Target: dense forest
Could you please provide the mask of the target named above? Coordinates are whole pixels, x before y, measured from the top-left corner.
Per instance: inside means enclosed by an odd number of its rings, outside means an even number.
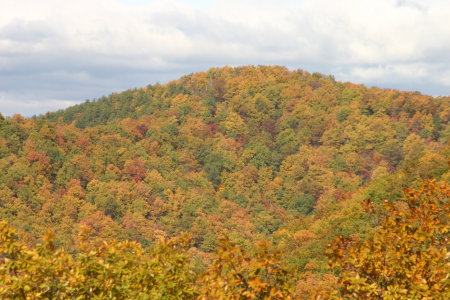
[[[365,299],[436,299],[449,297],[448,259],[450,156],[450,97],[433,97],[414,92],[403,92],[334,81],[334,77],[300,70],[292,71],[282,67],[248,66],[216,68],[185,76],[178,80],[127,91],[29,119],[16,115],[10,118],[0,117],[0,219],[5,220],[0,226],[0,294],[7,298],[26,298],[27,292],[43,298],[180,299],[282,299],[342,297]],[[402,262],[405,257],[414,257],[414,261]]]

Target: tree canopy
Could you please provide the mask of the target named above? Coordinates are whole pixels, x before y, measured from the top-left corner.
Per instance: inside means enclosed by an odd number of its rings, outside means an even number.
[[[269,295],[273,286],[278,296],[291,290],[282,284],[256,276],[256,272],[268,272],[276,277],[288,270],[297,274],[294,290],[306,297],[318,293],[309,283],[313,279],[317,287],[332,287],[338,284],[337,273],[326,268],[328,259],[323,252],[337,236],[365,241],[373,238],[384,217],[384,199],[399,200],[405,187],[417,189],[423,180],[450,181],[450,126],[450,97],[430,97],[419,93],[389,90],[337,81],[331,76],[274,66],[219,67],[189,75],[163,85],[158,84],[114,94],[60,111],[28,119],[18,115],[0,119],[0,218],[16,229],[23,249],[42,249],[47,229],[53,232],[55,249],[65,249],[62,257],[76,261],[79,250],[79,237],[86,227],[92,240],[114,241],[110,249],[127,242],[137,253],[151,253],[161,242],[176,239],[185,231],[190,235],[187,269],[201,274],[216,262],[224,237],[228,237],[228,250],[238,251],[221,264],[226,270],[236,256],[257,266],[246,271],[235,269],[237,276],[212,270],[208,275],[230,289],[254,295]],[[256,259],[261,252],[270,260],[276,260],[280,268],[271,269]],[[203,292],[214,296],[214,289]],[[263,241],[265,251],[258,246]]]

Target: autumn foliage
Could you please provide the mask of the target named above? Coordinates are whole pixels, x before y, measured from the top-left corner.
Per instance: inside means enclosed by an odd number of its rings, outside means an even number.
[[[227,236],[221,237],[217,248],[210,258],[212,262],[202,271],[197,270],[194,263],[196,255],[191,246],[192,240],[186,234],[170,239],[161,239],[146,250],[137,242],[108,240],[104,241],[90,238],[91,232],[85,227],[79,236],[76,249],[70,253],[54,245],[54,238],[50,232],[36,248],[28,249],[18,240],[15,231],[4,222],[0,223],[0,297],[5,298],[34,299],[38,298],[59,299],[71,298],[82,299],[294,299],[301,297],[315,298],[390,299],[448,299],[450,293],[448,283],[449,267],[448,248],[450,188],[446,184],[428,181],[418,190],[406,189],[404,198],[399,201],[385,204],[386,211],[384,219],[372,237],[364,241],[357,241],[338,237],[327,251],[330,260],[329,267],[338,271],[338,284],[332,281],[332,286],[320,286],[324,279],[309,284],[321,287],[296,290],[294,285],[303,276],[287,269],[280,261],[280,253],[271,253],[265,243],[258,245],[256,253],[250,253],[231,242]]]
[[[419,190],[406,189],[402,200],[392,203],[385,201],[386,215],[380,227],[372,237],[365,241],[354,241],[340,237],[335,240],[328,253],[331,260],[330,267],[340,270],[341,296],[359,299],[448,299],[450,295],[449,275],[450,271],[449,251],[450,215],[450,189],[447,184],[427,181]]]
[[[292,280],[286,276],[290,273],[282,266],[276,256],[269,254],[264,246],[254,259],[244,250],[239,248],[224,237],[211,265],[203,274],[194,272],[192,255],[189,251],[190,239],[186,234],[169,240],[161,240],[148,249],[143,249],[139,243],[127,241],[119,242],[114,240],[106,241],[89,239],[90,232],[87,228],[79,235],[77,247],[73,253],[69,253],[63,248],[57,249],[51,234],[46,235],[43,243],[32,249],[27,249],[17,238],[15,231],[8,226],[5,221],[0,226],[0,296],[4,299],[170,299],[290,299],[292,292]]]
[[[450,106],[449,97],[432,97],[415,92],[402,92],[336,81],[332,76],[274,66],[218,67],[186,76],[163,85],[157,84],[110,95],[56,112],[30,118],[20,116],[0,117],[0,219],[8,222],[21,238],[5,241],[22,260],[11,268],[26,268],[16,274],[18,282],[27,286],[37,293],[52,293],[59,290],[84,297],[111,297],[101,293],[115,285],[125,297],[166,294],[176,297],[175,290],[185,293],[183,297],[262,298],[314,298],[337,290],[340,271],[326,268],[328,259],[324,252],[336,237],[350,238],[352,242],[373,240],[386,215],[383,200],[398,200],[406,186],[416,190],[424,179],[449,182],[450,178]],[[157,286],[168,274],[173,258],[181,263],[172,269],[180,271],[172,283],[178,288],[162,290]],[[50,280],[39,288],[44,273],[68,276],[66,281]],[[404,218],[413,211],[403,204],[394,204]],[[135,282],[143,271],[161,274]],[[98,291],[80,289],[91,279]],[[132,260],[123,265],[109,257],[128,257]],[[52,231],[51,247],[42,237]],[[14,283],[12,269],[3,278]],[[182,232],[187,232],[190,239],[180,241]],[[157,260],[169,254],[167,265]],[[85,254],[86,267],[80,261]]]

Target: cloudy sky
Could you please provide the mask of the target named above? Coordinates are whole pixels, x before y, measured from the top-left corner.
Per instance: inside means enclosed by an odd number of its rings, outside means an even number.
[[[177,78],[183,75],[217,66],[232,65],[282,65],[290,68],[335,75],[338,80],[362,83],[372,86],[418,91],[436,96],[450,94],[450,0],[204,0],[0,0],[0,111],[5,115],[20,113],[27,116],[61,108],[89,99],[98,98],[111,93]]]

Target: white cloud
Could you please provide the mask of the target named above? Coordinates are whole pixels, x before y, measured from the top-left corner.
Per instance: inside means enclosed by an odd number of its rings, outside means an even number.
[[[348,80],[354,79],[362,82],[379,81],[384,80],[389,81],[391,77],[401,77],[406,79],[410,81],[422,80],[430,75],[429,71],[426,65],[419,63],[413,63],[409,64],[380,65],[375,66],[359,67],[350,68],[350,72],[340,74]]]
[[[445,70],[447,71],[442,72],[438,79],[438,82],[446,86],[450,86],[450,70]]]
[[[30,95],[18,94],[0,93],[0,107],[2,107],[2,111],[0,113],[11,116],[15,112],[19,112],[24,115],[30,116],[37,115],[43,112],[48,111],[52,111],[65,108],[77,104],[77,102],[68,100],[58,99],[35,99],[35,96],[31,94]]]
[[[450,82],[441,76],[450,68],[450,27],[447,20],[450,13],[450,2],[446,0],[305,0],[301,1],[289,0],[218,0],[214,1],[198,0],[84,0],[72,1],[50,0],[2,0],[0,4],[0,92],[16,96],[15,104],[0,102],[0,112],[25,111],[24,95],[33,94],[36,102],[51,99],[68,99],[72,101],[98,97],[115,91],[170,79],[214,66],[248,64],[275,64],[335,74],[337,79],[356,81],[393,88],[415,88],[433,94],[450,94]],[[42,106],[42,112],[53,107]]]

